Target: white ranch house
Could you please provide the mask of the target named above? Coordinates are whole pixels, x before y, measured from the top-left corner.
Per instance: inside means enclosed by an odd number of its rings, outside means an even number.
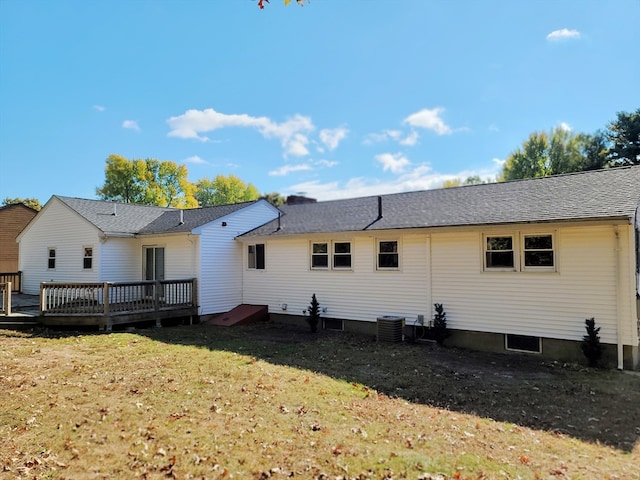
[[[375,334],[377,317],[390,316],[404,317],[409,330],[418,319],[432,319],[434,302],[443,304],[453,334],[448,343],[475,349],[529,351],[560,359],[581,359],[580,342],[585,332],[584,319],[594,317],[610,363],[620,368],[639,368],[638,275],[639,243],[640,165],[511,182],[414,192],[324,202],[283,205],[279,210],[264,202],[180,211],[54,196],[20,236],[20,268],[24,273],[24,291],[37,294],[39,281],[116,281],[148,278],[149,264],[163,255],[165,278],[198,277],[201,315],[225,312],[242,303],[268,306],[272,318],[289,322],[305,322],[303,313],[315,292],[327,327]],[[87,248],[91,248],[91,269],[86,269]],[[54,250],[55,268],[49,267]]]

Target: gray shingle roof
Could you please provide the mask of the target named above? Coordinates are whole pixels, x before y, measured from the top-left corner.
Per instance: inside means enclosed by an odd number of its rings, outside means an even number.
[[[239,210],[255,202],[249,202],[227,205],[189,209],[183,210],[183,223],[180,225],[180,209],[122,203],[57,196],[55,197],[61,201],[103,232],[110,234],[159,234],[179,232],[190,232],[195,228]]]
[[[640,166],[634,166],[516,181],[413,192],[295,205],[285,205],[280,208],[283,213],[278,230],[278,220],[269,223],[246,234],[247,236],[282,235],[352,231],[454,226],[469,226],[615,218],[633,219],[640,202]],[[378,203],[381,197],[382,218],[378,219]]]

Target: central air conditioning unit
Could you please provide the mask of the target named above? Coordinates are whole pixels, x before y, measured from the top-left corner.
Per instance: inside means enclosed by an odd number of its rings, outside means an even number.
[[[381,342],[398,343],[403,341],[404,337],[405,318],[397,316],[382,316],[377,318],[377,341]]]

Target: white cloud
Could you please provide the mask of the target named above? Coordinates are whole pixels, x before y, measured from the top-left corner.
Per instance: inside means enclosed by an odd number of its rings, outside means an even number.
[[[322,159],[324,160],[319,160],[315,162],[318,165],[322,167],[325,167],[330,168],[335,166],[338,165],[339,162],[335,161],[326,160]]]
[[[183,161],[186,163],[199,164],[205,164],[209,163],[205,161],[205,160],[198,156],[192,156],[187,158]]]
[[[393,173],[401,173],[405,167],[411,164],[409,160],[400,153],[393,154],[389,153],[384,153],[375,156],[375,159],[383,165],[383,171],[389,170]]]
[[[400,144],[406,146],[412,146],[416,145],[419,138],[419,134],[417,133],[418,132],[414,130],[404,138],[399,141]]]
[[[190,109],[182,115],[168,118],[167,122],[171,129],[167,136],[188,139],[195,139],[205,142],[210,140],[204,133],[223,128],[235,127],[254,128],[265,138],[275,138],[279,139],[286,155],[303,156],[309,153],[307,148],[308,140],[307,134],[315,128],[310,118],[298,114],[280,124],[267,117],[255,117],[245,114],[223,114],[211,108],[203,110]]]
[[[284,176],[289,174],[289,173],[301,171],[307,171],[312,170],[311,165],[307,164],[301,164],[297,165],[285,165],[275,170],[269,171],[268,174],[270,176]]]
[[[288,193],[305,192],[306,195],[321,201],[368,196],[440,188],[445,180],[450,180],[456,178],[465,179],[471,176],[479,176],[488,181],[493,181],[502,168],[503,160],[494,158],[486,168],[463,170],[456,173],[444,173],[434,172],[429,164],[424,163],[418,165],[396,177],[387,181],[383,181],[374,178],[356,177],[344,182],[335,181],[324,183],[317,181],[304,182],[293,185],[283,194]]]
[[[567,123],[566,122],[562,122],[558,124],[557,127],[558,128],[564,131],[569,132],[573,130],[571,126]]]
[[[392,140],[398,140],[402,136],[402,132],[399,130],[392,130],[388,129],[383,131],[379,133],[374,133],[368,134],[365,138],[363,142],[366,145],[370,145],[387,141]]]
[[[137,122],[133,120],[124,120],[122,124],[122,128],[129,129],[137,131],[140,131],[140,128]]]
[[[565,28],[553,31],[546,36],[547,41],[559,41],[569,39],[577,39],[581,37],[581,33],[576,30],[572,30]]]
[[[506,162],[506,159],[493,158],[492,161],[498,169],[502,169],[502,168]]]
[[[329,150],[333,150],[337,148],[341,140],[347,137],[348,131],[346,128],[336,128],[334,129],[324,129],[320,130],[319,135],[321,141]]]
[[[440,116],[445,110],[441,107],[437,107],[432,109],[423,109],[410,115],[402,121],[403,123],[407,123],[412,126],[434,131],[436,134],[441,135],[451,134],[452,130],[443,120]]]
[[[98,111],[101,112],[105,111],[107,109],[103,106],[99,105],[93,105],[92,107],[93,109]]]

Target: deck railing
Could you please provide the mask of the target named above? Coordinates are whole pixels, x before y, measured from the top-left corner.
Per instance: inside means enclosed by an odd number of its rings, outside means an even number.
[[[196,279],[147,281],[133,282],[79,282],[75,283],[43,282],[40,287],[40,314],[44,317],[50,316],[61,317],[67,316],[86,317],[103,317],[102,324],[109,330],[112,323],[125,323],[126,316],[142,319],[155,317],[159,324],[160,314],[173,310],[197,309],[197,296]],[[114,322],[113,317],[123,317],[120,321]]]
[[[22,293],[22,271],[16,272],[0,272],[0,283],[6,283],[10,282],[12,285],[12,291],[18,293]]]
[[[10,282],[2,282],[0,285],[0,315],[4,315],[8,316],[11,315],[11,305],[12,283]]]

